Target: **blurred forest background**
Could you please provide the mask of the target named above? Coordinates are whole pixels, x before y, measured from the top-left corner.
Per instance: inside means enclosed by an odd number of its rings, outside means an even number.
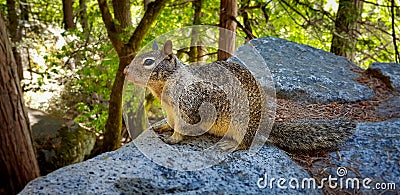
[[[346,57],[364,69],[374,62],[399,62],[400,0],[266,0],[262,1],[256,0],[209,1],[201,0],[158,0],[154,1],[116,0],[63,0],[53,1],[31,0],[0,0],[0,13],[5,21],[10,38],[25,102],[27,107],[41,110],[63,118],[71,119],[104,138],[104,143],[100,151],[107,151],[115,149],[121,145],[122,113],[121,109],[122,89],[124,81],[123,70],[142,47],[156,37],[175,29],[193,25],[209,25],[226,27],[230,26],[240,35],[248,39],[266,36],[277,37],[319,48]],[[189,49],[182,54],[189,55],[193,50]]]

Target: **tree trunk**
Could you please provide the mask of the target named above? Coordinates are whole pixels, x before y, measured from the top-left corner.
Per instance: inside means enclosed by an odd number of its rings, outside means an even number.
[[[145,0],[143,1],[144,11],[147,11],[148,6],[151,1],[152,0]]]
[[[65,30],[74,29],[75,27],[74,19],[73,8],[73,0],[64,0],[62,1],[63,5],[63,19],[65,27]]]
[[[8,37],[5,24],[1,15],[0,16],[0,59],[0,90],[0,120],[2,124],[0,127],[0,194],[13,194],[17,193],[31,180],[39,176],[39,170],[32,143],[31,132],[29,121],[22,97],[22,92],[17,74],[17,66],[14,59]]]
[[[130,1],[128,0],[113,0],[112,3],[114,11],[114,16],[115,18],[118,22],[120,26],[121,32],[118,33],[121,33],[126,30],[124,29],[133,25],[132,24],[132,23],[130,11]]]
[[[127,50],[119,53],[120,58],[119,59],[119,67],[112,88],[109,104],[109,116],[105,128],[106,130],[104,136],[104,142],[102,152],[110,151],[117,149],[122,145],[120,145],[122,124],[122,97],[123,87],[125,79],[123,72],[124,68],[132,61],[134,56],[132,54],[133,50],[126,48]],[[122,57],[124,56],[130,56],[128,57]]]
[[[122,120],[122,96],[123,86],[125,79],[123,72],[124,68],[131,62],[140,48],[145,36],[149,30],[152,24],[166,4],[167,0],[157,0],[154,2],[149,3],[148,7],[143,17],[128,41],[128,43],[124,43],[121,39],[121,33],[124,33],[124,28],[131,26],[130,13],[130,5],[128,0],[118,1],[113,2],[114,12],[119,12],[119,14],[115,14],[116,19],[120,22],[118,24],[114,23],[114,20],[108,8],[106,0],[98,0],[99,6],[102,16],[102,18],[107,30],[108,36],[119,56],[119,66],[111,92],[109,106],[109,116],[106,122],[104,141],[101,151],[104,152],[120,148]],[[124,13],[126,15],[121,15],[120,13]]]
[[[79,0],[79,14],[80,22],[82,26],[82,28],[85,32],[85,34],[88,26],[87,11],[86,0]]]
[[[20,5],[20,11],[21,11],[20,15],[22,16],[19,18],[25,21],[28,21],[29,19],[29,6],[27,0],[21,0],[19,1]]]
[[[218,60],[222,61],[227,59],[234,53],[235,47],[235,35],[237,24],[234,20],[231,19],[231,17],[237,18],[238,8],[238,1],[236,0],[221,0],[220,11],[220,27],[228,30],[220,31],[219,36],[219,41]]]
[[[335,30],[333,34],[331,48],[331,52],[336,54],[347,58],[352,61],[354,61],[354,53],[356,49],[356,45],[358,36],[359,35],[358,30],[358,26],[357,22],[361,16],[363,4],[363,1],[359,0],[340,0],[335,23]]]
[[[198,48],[202,46],[197,46],[195,45],[199,45],[198,32],[197,28],[194,28],[192,32],[191,39],[191,44],[189,52],[189,62],[197,62],[202,61],[201,55],[200,57],[199,54]],[[192,6],[194,9],[193,25],[200,25],[201,23],[201,19],[200,21],[201,16],[202,0],[195,0],[192,2]]]
[[[18,17],[16,11],[16,2],[13,0],[7,0],[7,11],[9,24],[8,26],[12,41],[15,42],[19,41],[21,38],[21,33],[19,30]]]
[[[20,80],[23,79],[23,71],[22,60],[17,48],[15,44],[19,42],[21,40],[22,36],[22,32],[20,26],[18,22],[18,18],[19,18],[17,14],[16,3],[14,0],[7,0],[7,7],[8,19],[9,23],[8,28],[10,33],[11,39],[14,44],[12,47],[12,51],[15,58],[15,61],[17,65],[17,70]]]

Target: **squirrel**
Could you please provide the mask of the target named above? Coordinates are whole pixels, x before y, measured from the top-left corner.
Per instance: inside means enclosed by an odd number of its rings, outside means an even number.
[[[259,83],[246,67],[232,62],[222,61],[213,62],[202,66],[213,67],[222,67],[226,72],[218,70],[210,73],[211,77],[220,77],[216,80],[225,80],[227,74],[233,75],[245,94],[245,97],[238,95],[238,102],[232,103],[223,89],[214,83],[201,80],[203,82],[193,82],[186,84],[195,78],[197,74],[204,74],[199,70],[199,66],[189,66],[180,61],[172,52],[172,43],[169,39],[160,51],[156,42],[153,42],[152,51],[136,56],[132,62],[123,70],[127,80],[139,85],[147,87],[154,96],[159,99],[167,115],[166,123],[156,123],[153,129],[162,132],[173,130],[173,134],[164,141],[170,144],[180,143],[188,135],[198,135],[206,131],[210,134],[223,138],[223,141],[218,143],[222,149],[232,151],[249,149],[261,123],[262,96]],[[309,151],[334,148],[348,139],[355,129],[356,122],[339,121],[318,121],[310,123],[304,122],[275,122],[269,135],[269,142],[285,150],[292,151]],[[230,111],[235,104],[249,104],[249,110],[248,123],[238,122],[232,126],[232,115]],[[189,129],[196,129],[195,132]],[[209,104],[204,106],[204,102]]]

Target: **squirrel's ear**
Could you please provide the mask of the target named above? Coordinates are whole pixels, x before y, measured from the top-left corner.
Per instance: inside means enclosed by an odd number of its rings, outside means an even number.
[[[152,47],[153,51],[155,51],[159,50],[158,45],[156,41],[154,41]]]
[[[172,44],[171,40],[169,40],[164,44],[163,53],[165,55],[171,55],[172,53]]]

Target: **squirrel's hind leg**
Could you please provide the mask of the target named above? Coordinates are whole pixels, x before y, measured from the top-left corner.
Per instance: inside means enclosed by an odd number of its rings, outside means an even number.
[[[171,144],[176,144],[180,142],[184,139],[184,135],[183,135],[176,131],[174,131],[174,132],[171,136],[164,140],[166,143]]]

